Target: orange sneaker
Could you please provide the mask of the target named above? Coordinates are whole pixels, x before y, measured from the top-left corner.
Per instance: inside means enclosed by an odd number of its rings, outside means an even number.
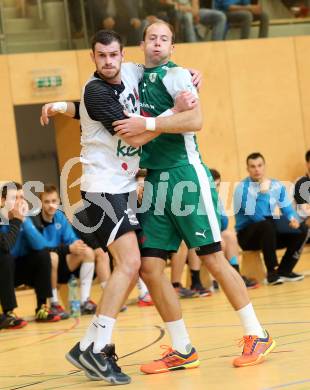
[[[140,296],[138,299],[138,305],[139,307],[143,307],[154,306],[154,304],[151,297],[149,293],[145,294],[142,298]]]
[[[241,356],[234,359],[233,364],[236,367],[244,367],[258,364],[264,361],[266,355],[272,351],[276,345],[276,343],[271,337],[265,329],[266,338],[260,338],[256,336],[247,335],[249,336],[244,336],[240,343],[244,345],[243,351]]]
[[[186,355],[180,353],[168,346],[164,345],[160,347],[167,350],[162,354],[162,358],[146,364],[142,365],[140,368],[141,371],[146,374],[153,374],[162,373],[175,370],[187,369],[199,367],[200,363],[196,350],[192,346],[192,349],[190,353]]]

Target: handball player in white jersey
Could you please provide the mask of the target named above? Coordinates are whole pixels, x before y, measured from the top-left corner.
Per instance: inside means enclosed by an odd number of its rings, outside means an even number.
[[[141,147],[132,147],[115,134],[112,124],[114,120],[126,119],[125,111],[131,114],[139,115],[139,105],[138,84],[143,75],[143,67],[128,62],[122,65],[123,49],[119,35],[112,31],[101,30],[93,37],[91,57],[96,66],[96,72],[86,83],[83,89],[79,111],[82,131],[81,140],[81,160],[83,171],[81,182],[81,192],[88,218],[92,229],[102,247],[109,250],[115,261],[115,266],[98,306],[97,311],[83,337],[66,355],[67,359],[77,367],[83,369],[88,377],[93,380],[104,380],[114,384],[130,384],[131,378],[122,372],[116,361],[115,345],[111,343],[113,330],[117,316],[130,291],[136,283],[141,262],[136,232],[140,227],[134,211],[136,207],[136,173],[138,172]],[[168,127],[178,128],[180,132],[188,131],[201,126],[201,120],[189,109],[195,106],[192,95],[185,93],[179,99],[172,110],[168,110],[156,121],[156,131],[164,131]],[[77,105],[73,103],[57,102],[43,106],[41,121],[42,125],[48,123],[48,117],[58,112],[77,117]],[[149,139],[156,137],[149,128]]]

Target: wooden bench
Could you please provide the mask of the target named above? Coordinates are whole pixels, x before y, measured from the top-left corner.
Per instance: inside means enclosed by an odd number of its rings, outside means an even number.
[[[256,279],[259,283],[262,283],[266,277],[266,270],[262,256],[260,251],[243,251],[241,256],[240,267],[240,271],[242,275],[247,277],[248,278]]]

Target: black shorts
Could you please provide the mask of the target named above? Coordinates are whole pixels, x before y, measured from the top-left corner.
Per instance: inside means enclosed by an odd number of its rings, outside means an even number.
[[[130,193],[119,194],[97,193],[82,192],[81,193],[89,223],[88,232],[94,233],[101,247],[105,250],[107,250],[108,246],[117,239],[128,232],[141,230],[141,228],[135,212],[137,205],[137,196],[135,191]]]
[[[144,257],[156,257],[161,259],[166,260],[174,253],[177,253],[160,249],[150,248],[142,248],[141,251],[141,256]],[[210,255],[221,251],[222,250],[220,242],[216,242],[214,243],[208,244],[195,249],[197,255],[199,256]]]

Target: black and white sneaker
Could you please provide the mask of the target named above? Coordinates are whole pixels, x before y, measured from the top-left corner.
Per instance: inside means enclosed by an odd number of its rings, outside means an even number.
[[[122,373],[121,368],[117,364],[118,357],[115,352],[115,344],[108,344],[102,349],[100,353],[93,353],[93,343],[80,355],[79,359],[83,366],[87,367],[90,370],[95,372],[101,379],[113,384],[121,385],[122,384],[128,384],[131,382],[131,378],[127,374]]]
[[[280,275],[279,275],[275,272],[269,272],[267,276],[267,283],[270,285],[276,285],[283,284],[284,282],[284,281]]]
[[[292,272],[284,274],[280,274],[280,277],[284,280],[282,281],[289,282],[300,281],[304,279],[304,275]]]
[[[93,371],[86,367],[80,362],[79,357],[82,355],[83,351],[81,351],[79,346],[79,342],[75,344],[75,345],[65,356],[68,361],[77,368],[83,370],[85,374],[89,379],[98,381],[102,379]]]

